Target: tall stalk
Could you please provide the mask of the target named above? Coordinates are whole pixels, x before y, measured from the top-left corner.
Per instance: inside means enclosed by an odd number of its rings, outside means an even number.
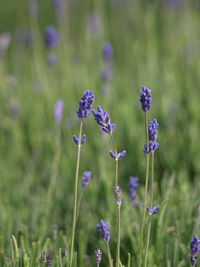
[[[117,205],[117,241],[116,256],[116,267],[119,267],[120,255],[120,206],[122,205]]]
[[[60,123],[57,123],[56,125],[55,144],[55,151],[53,163],[52,168],[51,176],[49,185],[48,189],[46,207],[46,211],[44,216],[43,225],[42,227],[45,228],[47,223],[49,219],[49,215],[51,211],[52,205],[53,194],[54,192],[56,181],[58,170],[59,163],[60,159],[61,147],[60,143],[61,135],[61,127]],[[43,233],[45,232],[43,228],[42,234]]]
[[[145,218],[147,206],[147,196],[148,186],[149,168],[149,155],[147,152],[146,157],[147,155],[146,167],[146,171],[145,188],[144,204],[143,215],[141,229],[140,237],[139,252],[139,262],[138,267],[141,267],[142,262],[143,246],[143,240],[144,228]],[[145,111],[145,124],[146,140],[147,150],[149,150],[149,145],[148,128],[148,124],[147,111]]]
[[[113,264],[110,251],[109,242],[108,240],[106,243],[107,252],[109,261],[109,266],[112,267],[113,267]]]
[[[151,186],[150,203],[150,210],[152,213],[153,205],[153,195],[154,179],[154,151],[152,152],[151,167]],[[148,222],[147,239],[145,253],[145,261],[144,266],[146,267],[147,261],[148,250],[150,237],[151,226],[152,214],[150,214],[149,220]]]
[[[74,193],[74,197],[73,214],[72,232],[71,241],[70,258],[70,267],[72,266],[73,256],[74,241],[75,233],[76,222],[77,208],[77,198],[78,184],[79,166],[80,160],[81,142],[82,130],[83,124],[83,120],[81,120],[79,133],[79,137],[78,139],[79,141],[77,154],[76,171],[75,178]]]

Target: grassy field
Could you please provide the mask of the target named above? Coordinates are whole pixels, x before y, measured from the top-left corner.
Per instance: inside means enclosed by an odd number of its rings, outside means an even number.
[[[0,266],[40,267],[40,258],[43,251],[52,256],[52,266],[61,267],[67,266],[72,225],[73,197],[77,148],[72,139],[73,134],[78,135],[79,123],[76,113],[81,95],[87,89],[92,89],[95,97],[93,109],[99,105],[110,114],[112,122],[116,123],[114,138],[119,151],[126,150],[127,154],[119,163],[119,182],[122,192],[121,223],[121,260],[124,266],[128,266],[128,252],[131,256],[130,266],[137,266],[139,239],[143,209],[146,160],[143,150],[145,139],[144,115],[139,102],[139,94],[143,85],[152,89],[152,107],[148,114],[150,120],[157,118],[159,124],[158,133],[159,148],[155,155],[155,178],[154,201],[156,206],[168,199],[167,205],[153,218],[147,267],[173,267],[190,266],[190,250],[189,246],[193,233],[199,234],[200,198],[200,163],[199,135],[200,127],[200,53],[199,8],[198,1],[146,1],[116,0],[86,1],[76,0],[66,1],[60,13],[56,13],[50,0],[38,1],[38,11],[34,9],[34,0],[31,11],[26,1],[0,0],[0,33],[9,32],[11,37],[10,46],[2,48],[0,43],[0,224]],[[113,144],[100,132],[92,113],[84,124],[83,131],[88,137],[81,151],[79,189],[82,174],[86,169],[92,172],[90,184],[85,190],[82,199],[75,237],[75,249],[77,253],[77,266],[95,266],[95,257],[94,250],[99,247],[103,250],[101,266],[109,266],[105,245],[95,227],[102,218],[110,223],[110,238],[111,253],[115,261],[116,233],[116,213],[113,195],[115,164],[108,154]],[[110,42],[113,49],[113,56],[109,66],[112,76],[105,88],[101,73],[106,64],[102,57],[102,48],[105,42]],[[137,196],[139,204],[137,208],[132,207],[128,194],[129,190],[128,185],[130,176],[137,176],[139,181]],[[55,48],[49,49],[45,46],[45,27],[52,25],[57,29],[59,41]],[[64,101],[63,118],[59,127],[53,119],[54,104],[60,99]],[[50,55],[56,56],[56,62],[53,66],[47,62]],[[51,178],[55,177],[55,184],[50,190]]]

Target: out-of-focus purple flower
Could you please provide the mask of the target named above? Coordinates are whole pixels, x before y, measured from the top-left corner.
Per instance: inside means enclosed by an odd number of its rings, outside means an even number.
[[[57,62],[57,57],[54,55],[50,55],[48,58],[48,64],[51,65],[55,65]]]
[[[98,265],[101,261],[102,257],[102,253],[100,249],[96,249],[95,252],[96,259],[96,263],[98,263]]]
[[[115,200],[117,205],[121,206],[121,191],[119,186],[117,184],[114,188],[114,192]]]
[[[196,259],[198,255],[200,252],[200,241],[197,235],[194,235],[193,238],[190,243],[190,250],[191,256],[190,260],[191,258],[191,263],[192,265],[196,265]]]
[[[107,42],[105,43],[104,43],[102,51],[102,54],[104,61],[109,62],[112,60],[113,50],[111,43]]]
[[[152,98],[151,94],[151,90],[147,88],[144,86],[143,86],[141,91],[140,94],[140,101],[143,111],[145,111],[145,112],[149,110],[151,107]]]
[[[176,9],[182,7],[184,3],[183,2],[185,1],[175,0],[165,0],[165,5],[170,9]]]
[[[17,102],[13,100],[12,100],[9,105],[10,113],[11,117],[14,119],[16,119],[18,114],[19,107],[18,106],[18,102]]]
[[[51,49],[57,46],[59,38],[58,39],[58,34],[56,30],[53,26],[48,26],[47,28],[46,26],[45,33],[45,44],[48,49]]]
[[[108,242],[110,239],[109,227],[109,223],[105,222],[101,219],[100,222],[96,227],[96,228],[99,232],[102,239],[106,242]]]
[[[87,187],[90,181],[91,177],[91,171],[85,171],[82,176],[82,182],[81,186],[83,190]]]
[[[105,111],[103,112],[102,108],[98,105],[97,110],[98,111],[92,110],[92,112],[97,123],[101,126],[103,131],[111,135],[112,135],[113,132],[115,128],[115,124],[111,124],[110,119],[110,118],[109,114]]]
[[[153,119],[155,120],[149,122],[148,128],[149,140],[149,149],[148,151],[147,146],[145,143],[144,148],[144,153],[147,154],[158,149],[159,145],[157,142],[157,129],[159,126],[159,124],[158,124],[156,119]]]
[[[148,206],[147,208],[147,212],[150,214],[148,215],[152,215],[157,214],[160,208],[160,206],[155,206],[152,208],[152,212]]]
[[[126,151],[125,150],[121,152],[116,155],[111,149],[109,152],[111,157],[115,159],[116,160],[122,159],[126,154]]]
[[[33,38],[29,29],[27,28],[19,28],[21,29],[17,30],[16,35],[16,41],[21,44],[26,45],[31,45],[33,41]]]
[[[136,193],[136,191],[138,187],[138,178],[136,177],[132,177],[131,175],[130,180],[128,185],[129,189],[129,197],[131,201],[132,206],[134,207],[138,207],[138,203]]]
[[[36,0],[29,0],[28,5],[28,11],[31,16],[36,17],[38,16],[39,12],[39,6]]]
[[[10,33],[6,32],[5,32],[1,34],[0,37],[0,51],[5,51],[9,46],[11,41],[11,37]]]
[[[54,119],[56,123],[57,121],[57,123],[61,121],[62,120],[62,116],[63,108],[64,104],[62,100],[58,100],[55,105],[54,108]]]
[[[84,119],[88,117],[90,113],[90,111],[92,107],[93,101],[94,103],[94,97],[92,89],[91,91],[88,90],[84,92],[81,98],[81,101],[79,103],[79,109],[77,110],[77,114],[80,119]]]
[[[92,36],[97,34],[98,31],[100,26],[100,21],[99,17],[94,13],[92,12],[87,16],[86,21],[86,26],[87,30]]]
[[[103,70],[102,71],[101,76],[104,83],[110,82],[111,78],[110,67],[109,66],[105,66]]]
[[[63,4],[63,0],[52,0],[52,3],[55,10],[57,14],[60,14],[62,11],[64,2]]]
[[[83,145],[85,143],[86,139],[86,135],[84,134],[81,139],[81,145]]]

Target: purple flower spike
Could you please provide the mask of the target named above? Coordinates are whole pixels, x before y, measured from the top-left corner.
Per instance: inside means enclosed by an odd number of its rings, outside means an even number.
[[[57,63],[57,59],[55,55],[50,55],[48,58],[48,64],[51,65],[55,65]]]
[[[102,253],[100,249],[96,249],[95,251],[96,259],[96,263],[98,263],[98,265],[101,261],[102,257]]]
[[[190,243],[190,250],[191,256],[190,260],[191,258],[191,263],[192,265],[196,265],[196,259],[198,255],[200,252],[200,241],[197,235],[194,235],[193,238]]]
[[[58,38],[59,40],[58,35],[56,29],[52,26],[48,26],[47,28],[46,26],[45,33],[45,44],[48,49],[51,49],[57,46],[58,42]]]
[[[109,66],[104,66],[106,67],[102,70],[101,75],[101,77],[104,83],[105,82],[109,82],[111,79],[110,75],[111,77],[111,75]]]
[[[94,101],[94,96],[92,90],[90,91],[88,90],[84,92],[79,103],[79,109],[77,110],[77,114],[80,119],[85,119],[89,116],[91,108],[92,108],[92,105]]]
[[[97,123],[101,126],[103,131],[111,135],[112,135],[112,134],[115,129],[115,124],[113,124],[110,122],[110,118],[109,114],[105,111],[104,112],[100,106],[99,107],[98,105],[97,110],[98,111],[92,110],[92,112]]]
[[[140,95],[140,101],[143,111],[145,111],[145,112],[149,110],[151,107],[152,98],[151,94],[151,90],[147,88],[144,86],[143,85]]]
[[[130,181],[128,185],[130,191],[129,192],[129,197],[131,201],[132,206],[136,208],[137,206],[138,208],[138,199],[137,201],[136,191],[138,187],[138,178],[136,177],[132,177],[131,175],[130,180]]]
[[[73,135],[73,139],[76,144],[79,145],[79,139],[75,136],[77,135]]]
[[[155,120],[149,122],[148,128],[149,136],[149,150],[147,150],[147,146],[145,143],[144,148],[144,153],[147,154],[151,153],[153,151],[157,150],[159,146],[159,144],[157,142],[157,129],[159,126],[159,124],[158,124],[156,119],[153,119]]]
[[[102,220],[100,220],[100,222],[96,227],[96,228],[99,232],[102,239],[106,242],[108,242],[110,239],[109,227],[109,223],[105,222]]]
[[[83,190],[87,187],[90,181],[91,175],[91,171],[85,171],[82,176],[82,185],[81,186]]]
[[[58,100],[55,105],[54,108],[54,119],[56,123],[57,121],[57,123],[61,121],[62,120],[62,116],[63,108],[64,105],[62,100]]]
[[[86,135],[84,134],[81,139],[81,145],[83,145],[85,143],[86,139]]]
[[[112,45],[108,42],[104,43],[104,44],[102,52],[103,59],[107,62],[110,62],[112,60],[113,50]]]
[[[111,149],[109,152],[111,157],[115,159],[116,159],[116,155]]]
[[[123,150],[125,151],[120,152],[117,157],[118,159],[122,159],[126,154],[126,150]]]
[[[157,214],[160,208],[160,206],[154,206],[152,210],[152,213],[149,207],[147,207],[147,212],[150,214],[148,215],[152,215]]]

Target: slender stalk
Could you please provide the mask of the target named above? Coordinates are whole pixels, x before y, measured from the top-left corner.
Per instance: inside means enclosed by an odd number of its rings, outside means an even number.
[[[150,203],[150,210],[152,213],[153,203],[153,194],[154,178],[154,151],[152,152],[151,169],[151,186]],[[147,261],[148,249],[149,245],[150,235],[151,227],[152,215],[150,215],[148,223],[147,238],[145,253],[145,261],[144,266],[146,267]]]
[[[97,267],[99,267],[99,263],[97,261]]]
[[[118,185],[118,158],[116,161],[116,166],[115,179],[115,186]]]
[[[109,242],[108,240],[106,243],[107,251],[109,262],[109,266],[112,267],[113,267],[113,265],[110,251]]]
[[[120,205],[116,205],[118,206],[117,213],[117,241],[116,256],[116,267],[119,267],[120,255]]]
[[[75,233],[76,222],[77,208],[77,198],[78,184],[79,166],[80,160],[81,142],[82,130],[83,124],[83,120],[81,120],[79,134],[79,142],[77,154],[76,172],[75,177],[74,194],[74,204],[73,215],[72,232],[71,242],[70,257],[70,267],[72,266],[73,256],[74,241]]]
[[[143,246],[143,238],[144,228],[145,218],[147,206],[147,196],[148,186],[149,168],[149,154],[147,154],[146,169],[145,189],[144,204],[143,215],[141,229],[140,237],[139,252],[139,262],[138,267],[141,267],[142,262]],[[145,112],[145,124],[146,138],[147,150],[149,150],[149,146],[148,129],[148,125],[147,112]]]
[[[58,167],[60,159],[61,148],[60,144],[61,136],[61,132],[60,123],[56,124],[55,145],[55,153],[52,168],[51,176],[49,185],[48,189],[46,207],[46,211],[44,216],[43,225],[42,227],[46,227],[46,223],[47,223],[49,219],[49,215],[51,211],[52,202],[53,198],[53,194],[56,182],[57,175],[58,171]],[[45,233],[44,228],[42,232],[43,233]]]
[[[78,220],[80,210],[80,206],[83,194],[83,190],[81,189],[80,195],[77,203],[77,208],[76,221],[76,225]]]

